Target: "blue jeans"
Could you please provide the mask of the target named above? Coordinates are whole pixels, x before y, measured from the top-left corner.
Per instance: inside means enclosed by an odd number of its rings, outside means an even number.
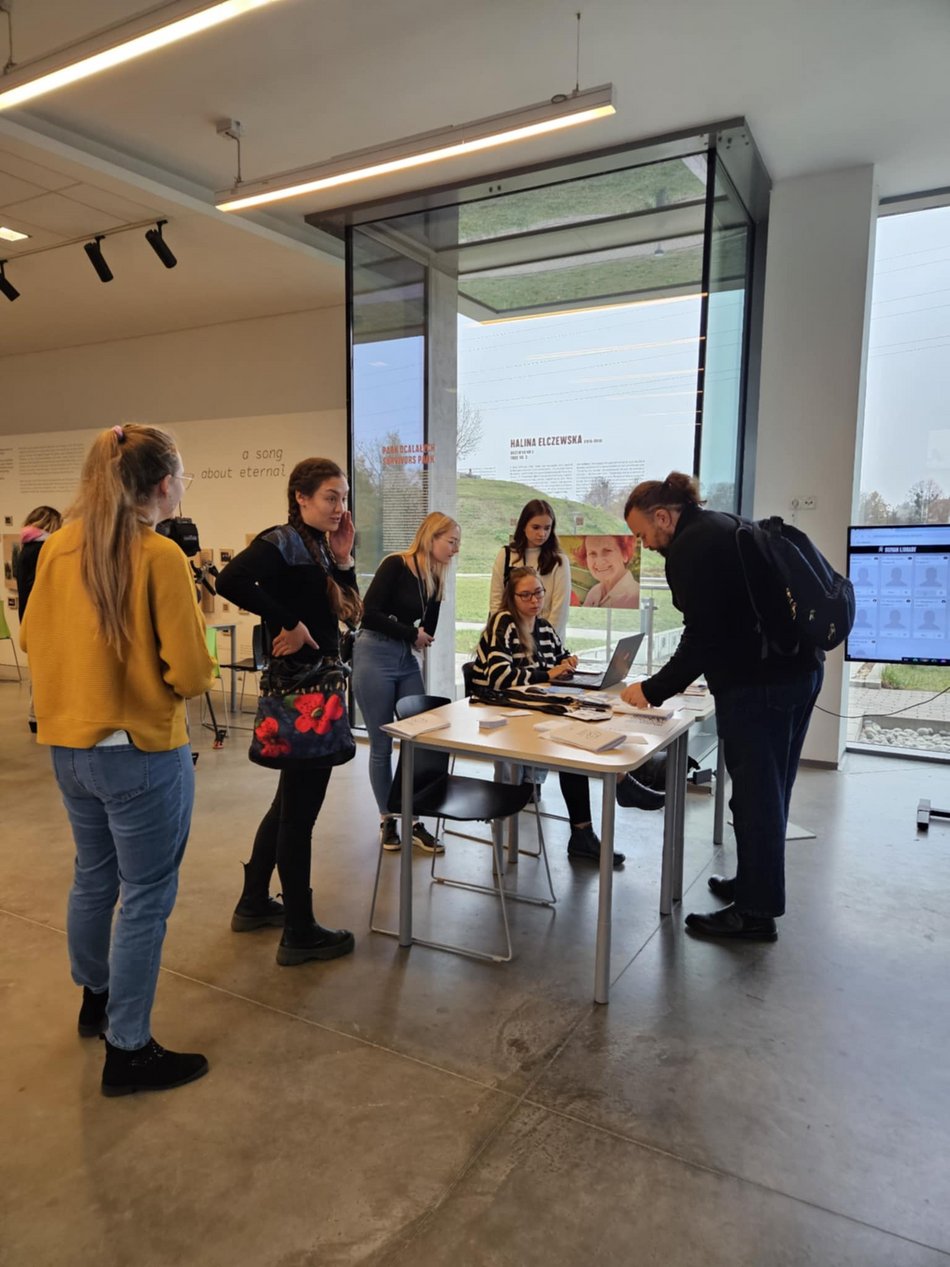
[[[131,744],[85,749],[52,747],[54,771],[72,827],[76,850],[73,886],[69,895],[67,931],[73,981],[98,993],[109,990],[107,1039],[114,1045],[131,1051],[144,1045],[151,1037],[150,1020],[167,922],[177,894],[178,872],[188,836],[194,797],[194,770],[189,744],[166,752],[144,753]],[[118,900],[121,904],[113,927],[113,912]]]
[[[355,697],[365,722],[370,743],[369,773],[372,790],[380,813],[386,813],[393,779],[392,762],[392,738],[380,730],[380,726],[394,721],[396,701],[410,695],[423,694],[425,690],[421,670],[409,644],[363,628],[357,635],[354,650],[352,682]]]
[[[737,844],[736,910],[753,916],[776,917],[785,913],[785,840],[791,794],[807,729],[824,675],[821,666],[813,671],[770,684],[729,688],[715,694],[717,726],[726,766],[732,781],[731,807]]]

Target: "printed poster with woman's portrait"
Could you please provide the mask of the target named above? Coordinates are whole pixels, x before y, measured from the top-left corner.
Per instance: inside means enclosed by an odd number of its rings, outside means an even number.
[[[640,607],[640,555],[638,538],[628,534],[604,535],[559,535],[561,544],[571,563],[571,607],[605,608],[635,610]]]

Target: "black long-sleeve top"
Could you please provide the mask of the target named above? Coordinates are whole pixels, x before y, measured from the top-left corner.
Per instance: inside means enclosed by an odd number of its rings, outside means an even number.
[[[16,575],[18,596],[18,609],[21,620],[25,613],[30,594],[34,585],[37,565],[40,552],[46,537],[25,542],[21,545],[17,563]]]
[[[401,554],[389,555],[382,560],[365,595],[362,627],[408,643],[414,643],[420,626],[433,637],[438,623],[441,601],[426,595],[423,581],[415,575]]]
[[[813,670],[824,657],[821,653],[805,647],[795,656],[762,658],[762,641],[739,558],[734,517],[698,507],[687,507],[682,511],[666,556],[666,577],[675,607],[684,615],[684,631],[675,654],[660,671],[641,684],[646,699],[656,706],[704,674],[712,693],[732,687],[777,681]]]
[[[222,597],[263,618],[271,640],[283,629],[292,629],[302,621],[318,644],[318,652],[305,644],[296,655],[305,660],[315,660],[324,655],[337,655],[339,648],[339,622],[330,605],[326,583],[328,573],[341,587],[356,590],[355,569],[342,570],[336,567],[328,548],[322,551],[328,562],[326,570],[315,562],[299,532],[289,524],[282,524],[262,532],[221,571],[216,584],[217,591]],[[305,527],[318,541],[323,535]]]

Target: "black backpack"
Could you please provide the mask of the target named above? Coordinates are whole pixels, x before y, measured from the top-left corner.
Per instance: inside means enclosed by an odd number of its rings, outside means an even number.
[[[827,651],[839,645],[850,633],[855,618],[855,598],[852,582],[835,570],[806,534],[775,516],[756,521],[731,516],[736,522],[736,545],[750,600],[762,640],[762,655],[795,656],[803,647]]]

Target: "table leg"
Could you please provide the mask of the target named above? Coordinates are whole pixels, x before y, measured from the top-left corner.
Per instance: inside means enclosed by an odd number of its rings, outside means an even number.
[[[508,819],[506,824],[507,838],[507,866],[517,866],[519,859],[519,833],[520,815],[515,814]],[[513,765],[509,763],[500,763],[504,769],[503,778],[508,774],[512,781],[520,782],[524,775],[524,767],[520,765]]]
[[[723,745],[720,740],[717,750],[716,782],[715,797],[713,842],[715,846],[723,846],[726,781],[728,777],[726,770]]]
[[[678,744],[678,768],[676,774],[678,794],[674,807],[674,839],[672,901],[681,903],[683,891],[684,838],[685,824],[685,810],[688,776],[688,735],[684,735],[682,744]]]
[[[403,737],[400,741],[402,814],[401,831],[402,841],[400,863],[399,944],[404,947],[410,947],[413,941],[412,930],[412,842],[414,774],[414,746],[411,741]]]
[[[672,912],[677,864],[677,843],[680,855],[683,847],[682,829],[685,794],[685,771],[688,755],[688,731],[670,743],[667,752],[664,822],[660,901],[660,915],[668,915]]]
[[[612,894],[616,779],[615,773],[608,773],[603,779],[599,897],[596,945],[594,999],[596,1003],[607,1004],[609,999],[610,956],[612,919]]]

